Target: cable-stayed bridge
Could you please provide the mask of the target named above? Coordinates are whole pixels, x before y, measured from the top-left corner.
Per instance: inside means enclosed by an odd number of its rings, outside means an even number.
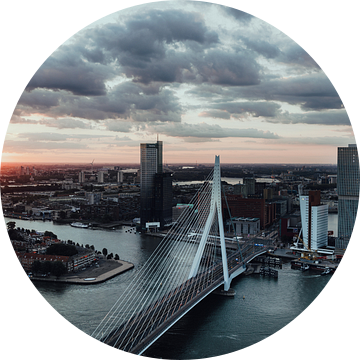
[[[224,231],[221,200],[221,182],[219,157],[216,156],[214,169],[159,245],[144,265],[135,275],[130,284],[91,335],[97,339],[109,345],[128,352],[140,355],[175,323],[204,298],[216,289],[223,286],[222,291],[226,294],[230,289],[231,280],[246,270],[246,264],[259,255],[265,253],[269,247],[265,244],[256,244],[252,241],[239,242],[237,237],[233,238],[225,238]]]

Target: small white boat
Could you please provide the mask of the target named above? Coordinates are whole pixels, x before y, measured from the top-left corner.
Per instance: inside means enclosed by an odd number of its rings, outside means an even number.
[[[88,224],[84,224],[79,222],[73,222],[75,223],[71,223],[70,226],[78,228],[88,228],[89,226]]]

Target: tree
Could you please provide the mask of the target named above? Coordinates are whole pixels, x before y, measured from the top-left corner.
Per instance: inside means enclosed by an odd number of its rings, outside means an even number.
[[[102,253],[105,257],[107,256],[108,252],[109,251],[105,248],[103,248]]]
[[[36,260],[32,263],[31,268],[32,272],[35,274],[36,274],[42,271],[42,265],[40,261],[38,260]]]
[[[65,244],[61,243],[57,243],[49,246],[46,251],[46,254],[50,255],[54,255],[69,256],[76,255],[78,252],[75,246],[73,245]]]
[[[46,262],[42,262],[41,272],[45,274],[51,273],[52,269],[52,263],[49,261],[44,261]]]
[[[6,225],[7,225],[7,229],[8,231],[10,230],[14,230],[16,225],[16,222],[12,221],[8,221]]]
[[[58,261],[57,261],[52,264],[52,268],[51,272],[54,276],[58,277],[66,273],[67,271],[66,267],[62,262]]]
[[[44,236],[49,236],[49,237],[57,239],[57,235],[50,231],[45,231],[44,234]]]
[[[114,259],[116,260],[120,260],[119,257],[118,253],[117,255],[116,253]]]

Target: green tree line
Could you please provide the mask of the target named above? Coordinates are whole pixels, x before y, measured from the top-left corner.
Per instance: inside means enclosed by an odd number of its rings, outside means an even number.
[[[35,275],[40,274],[50,274],[55,276],[58,277],[66,273],[67,272],[67,268],[66,267],[62,262],[58,261],[53,262],[49,261],[46,261],[42,262],[38,260],[35,260],[32,264],[31,270]]]
[[[53,244],[49,246],[46,250],[46,254],[48,255],[52,255],[69,256],[76,255],[78,252],[75,245],[66,244],[60,243],[56,243],[58,244]]]

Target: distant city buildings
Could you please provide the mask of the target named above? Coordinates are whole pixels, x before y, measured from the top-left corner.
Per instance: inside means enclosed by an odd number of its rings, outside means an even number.
[[[123,171],[119,170],[118,172],[117,170],[117,182],[118,184],[123,183],[124,180]]]
[[[104,183],[104,176],[105,172],[103,171],[98,171],[98,183]]]
[[[224,197],[222,197],[223,201],[222,200],[223,213],[226,219],[230,216],[228,214],[230,210],[231,217],[241,218],[258,218],[260,221],[260,229],[264,229],[272,224],[276,219],[276,207],[275,203],[266,202],[264,198],[245,198],[241,195],[226,194],[226,202]]]
[[[85,183],[85,171],[80,171],[79,174],[79,183]]]
[[[347,147],[338,147],[338,154],[337,186],[338,196],[338,247],[342,248],[346,248],[351,236],[355,222],[358,207],[359,197],[359,159],[356,145],[350,145]]]
[[[245,236],[250,235],[255,235],[259,233],[260,231],[260,219],[258,218],[247,218],[239,217],[241,218],[236,218],[232,221],[235,227],[236,233],[236,235],[241,235],[245,237]]]
[[[158,141],[155,143],[146,143],[140,144],[140,214],[141,228],[143,232],[150,226],[158,226],[163,227],[166,223],[170,223],[172,220],[172,182],[171,175],[167,173],[163,173],[163,145],[162,141]]]
[[[20,166],[20,176],[26,175],[28,176],[32,175],[30,176],[37,176],[37,171],[33,165],[32,169],[31,170],[29,166],[23,167],[25,166]]]

